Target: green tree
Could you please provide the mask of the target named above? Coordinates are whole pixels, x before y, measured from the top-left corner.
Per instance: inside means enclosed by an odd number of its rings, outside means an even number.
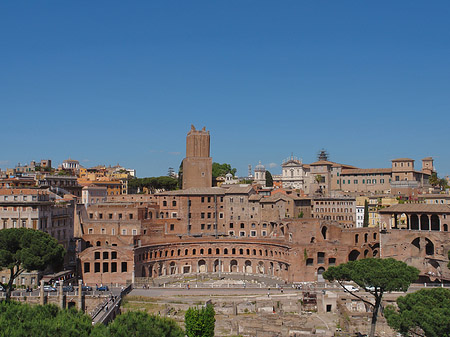
[[[437,288],[433,289],[423,289],[405,296],[397,298],[398,311],[392,306],[387,307],[384,312],[386,318],[389,325],[404,336],[448,337],[450,337],[450,290],[442,288]]]
[[[149,189],[152,193],[158,190],[174,190],[178,188],[178,180],[175,178],[167,176],[162,176],[158,177],[134,178],[129,180],[128,184],[130,188],[135,190],[145,188]]]
[[[87,336],[98,337],[105,336],[106,328],[102,325],[92,326],[92,321],[90,317],[82,312],[74,309],[61,310],[56,305],[46,305],[42,306],[25,304],[13,301],[7,302],[0,302],[0,337],[48,337],[52,336],[71,337],[89,337]]]
[[[115,337],[143,336],[158,337],[184,337],[184,332],[174,320],[168,318],[152,315],[139,311],[130,311],[118,316],[108,327],[108,336]]]
[[[363,227],[368,227],[369,223],[369,213],[368,200],[365,200],[364,203],[364,212]]]
[[[430,175],[429,179],[429,183],[433,186],[435,186],[439,185],[439,179],[436,172],[434,172]]]
[[[266,187],[273,187],[273,178],[270,172],[268,171],[267,170],[265,174],[266,182]]]
[[[329,281],[336,281],[349,293],[373,308],[371,327],[369,336],[374,337],[378,313],[384,293],[395,291],[407,291],[410,284],[418,278],[419,270],[413,267],[409,266],[405,263],[391,258],[385,259],[368,258],[363,260],[352,261],[335,267],[331,267],[323,273],[323,277]],[[371,294],[374,298],[374,303],[365,299],[346,289],[343,283],[345,281],[352,281]]]
[[[232,168],[230,164],[225,163],[221,164],[214,162],[213,161],[212,168],[212,177],[215,178],[222,176],[224,177],[226,174],[231,173],[234,177],[237,170],[234,168]]]
[[[6,291],[6,300],[9,301],[14,280],[23,272],[35,270],[42,271],[50,266],[56,268],[62,265],[65,253],[64,248],[58,244],[57,240],[44,232],[25,228],[12,228],[0,230],[0,270],[6,269],[10,269],[10,277],[7,283],[0,283]]]
[[[207,304],[207,306],[200,309],[196,308],[189,308],[186,312],[185,317],[185,321],[186,335],[189,337],[214,337],[215,319],[215,312],[212,304]]]

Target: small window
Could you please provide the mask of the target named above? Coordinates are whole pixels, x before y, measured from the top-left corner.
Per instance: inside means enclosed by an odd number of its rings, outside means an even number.
[[[174,231],[174,224],[170,224],[170,231]]]
[[[100,258],[100,252],[95,252],[94,255],[95,260],[101,259]]]
[[[121,265],[122,272],[127,272],[127,262],[122,262]]]
[[[99,262],[95,262],[94,265],[94,272],[96,273],[100,273],[100,264]]]
[[[103,259],[109,259],[109,253],[107,252],[103,252]]]
[[[111,265],[111,271],[112,273],[117,272],[117,262],[112,262]]]
[[[84,265],[84,271],[85,273],[89,273],[90,271],[90,264],[89,262],[85,262]]]

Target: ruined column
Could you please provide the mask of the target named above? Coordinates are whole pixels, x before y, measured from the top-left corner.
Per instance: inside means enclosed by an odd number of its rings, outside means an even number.
[[[58,304],[61,309],[64,309],[64,298],[63,287],[63,283],[61,282],[59,283],[58,296]]]
[[[78,310],[83,311],[82,293],[82,292],[82,279],[78,280],[78,299],[77,304]]]
[[[44,305],[45,304],[44,295],[44,282],[42,279],[40,282],[40,305]]]

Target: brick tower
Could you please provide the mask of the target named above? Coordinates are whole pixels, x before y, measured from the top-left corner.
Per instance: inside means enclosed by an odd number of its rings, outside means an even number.
[[[186,157],[183,161],[183,184],[182,188],[185,189],[193,187],[212,187],[212,159],[210,156],[210,136],[209,131],[206,131],[205,127],[201,130],[196,130],[194,126],[192,125],[190,130],[187,135],[186,140]]]

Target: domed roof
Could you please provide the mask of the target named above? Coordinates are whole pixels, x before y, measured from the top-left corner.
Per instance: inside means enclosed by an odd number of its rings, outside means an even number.
[[[265,171],[265,169],[264,165],[261,164],[261,161],[259,161],[259,164],[255,167],[255,171]]]
[[[227,173],[225,177],[229,178],[233,178],[233,175],[231,173]]]

